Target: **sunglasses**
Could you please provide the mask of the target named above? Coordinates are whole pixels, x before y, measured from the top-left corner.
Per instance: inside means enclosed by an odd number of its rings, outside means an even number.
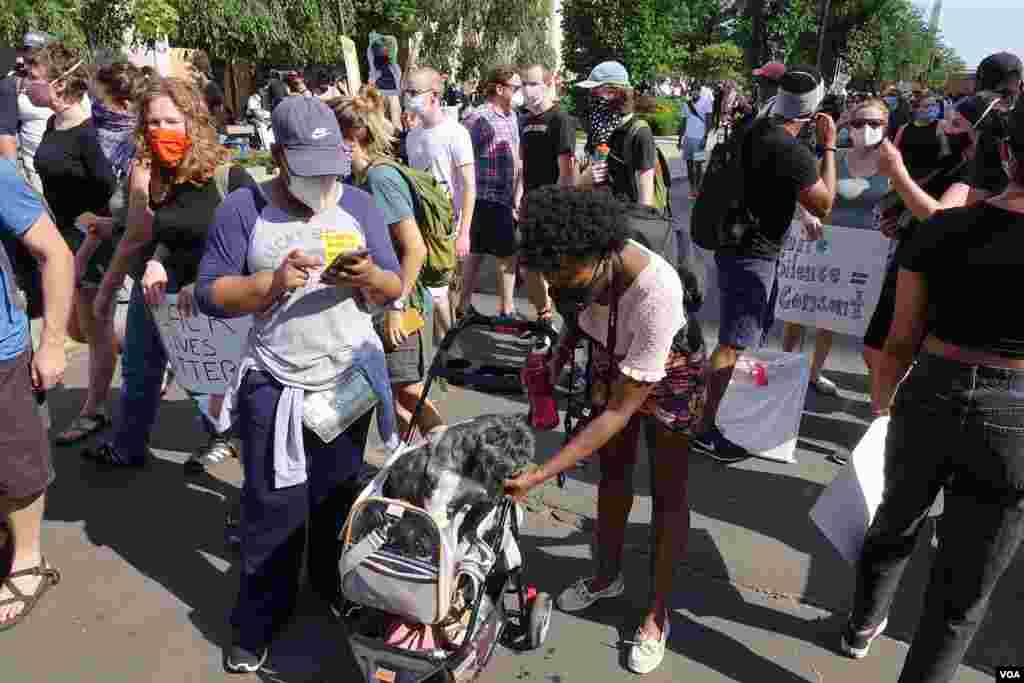
[[[858,130],[867,126],[873,129],[878,129],[884,127],[886,123],[879,120],[870,120],[858,119],[850,122],[850,127]]]

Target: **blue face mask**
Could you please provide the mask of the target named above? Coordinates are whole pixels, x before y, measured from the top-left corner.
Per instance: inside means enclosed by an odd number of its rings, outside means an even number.
[[[914,121],[921,123],[930,123],[936,121],[940,116],[941,111],[939,105],[931,105],[926,108],[919,110],[915,110],[914,115]]]

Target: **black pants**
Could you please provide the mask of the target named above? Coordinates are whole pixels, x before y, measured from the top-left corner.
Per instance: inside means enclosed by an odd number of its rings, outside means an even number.
[[[990,596],[1012,560],[1024,536],[1024,371],[965,365],[925,354],[919,359],[897,394],[887,437],[884,494],[860,557],[852,625],[859,630],[879,624],[887,615],[916,542],[917,535],[940,488],[945,487],[944,512],[938,527],[939,545],[925,597],[924,609],[899,681],[903,683],[945,683],[954,680],[957,669],[987,611]]]

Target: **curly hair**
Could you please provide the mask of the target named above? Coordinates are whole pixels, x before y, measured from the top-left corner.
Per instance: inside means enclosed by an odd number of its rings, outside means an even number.
[[[368,86],[358,95],[331,99],[327,103],[335,115],[343,136],[349,131],[354,130],[355,136],[371,157],[380,156],[393,156],[396,137],[395,127],[385,114],[385,101],[380,92],[373,86]]]
[[[607,192],[548,186],[531,191],[526,197],[519,226],[519,255],[525,265],[532,270],[551,271],[561,268],[563,256],[582,261],[593,261],[621,250],[632,236],[627,217],[626,206]]]
[[[231,157],[230,151],[218,143],[217,133],[211,122],[211,118],[203,96],[195,86],[183,80],[175,78],[158,78],[148,81],[138,100],[139,121],[136,133],[137,157],[152,162],[152,152],[146,139],[147,123],[150,107],[154,101],[162,97],[168,97],[182,113],[191,145],[177,169],[173,183],[178,184],[189,182],[198,186],[206,185],[213,176],[217,166],[228,162]]]
[[[45,77],[47,81],[57,81],[64,84],[62,99],[69,102],[78,102],[88,91],[92,75],[90,65],[86,62],[85,55],[61,42],[54,42],[36,50],[27,58],[26,65],[30,68],[34,66],[42,66],[45,70]]]
[[[133,105],[137,94],[142,88],[145,82],[145,78],[138,67],[128,61],[119,61],[104,66],[99,69],[95,79],[104,86],[110,99],[122,105]]]

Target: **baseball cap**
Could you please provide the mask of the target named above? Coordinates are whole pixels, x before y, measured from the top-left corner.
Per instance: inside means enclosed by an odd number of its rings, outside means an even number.
[[[621,63],[614,61],[607,61],[601,63],[594,67],[587,79],[577,84],[578,87],[589,89],[604,85],[613,85],[627,87],[631,87],[627,70]]]
[[[44,47],[53,41],[53,36],[43,32],[35,31],[31,31],[24,34],[22,46],[27,49],[36,49]]]
[[[991,55],[985,58],[979,65],[976,72],[977,89],[980,91],[993,90],[1015,73],[1019,78],[1023,72],[1021,59],[1011,53],[1004,52]]]
[[[332,175],[345,175],[345,170],[342,155],[342,136],[336,118],[328,106],[318,98],[294,96],[284,99],[272,112],[272,128],[276,140],[283,148],[289,171],[296,176],[305,177]]]
[[[769,79],[775,81],[779,81],[786,72],[786,66],[779,62],[769,62],[757,69],[753,70],[753,76]]]

